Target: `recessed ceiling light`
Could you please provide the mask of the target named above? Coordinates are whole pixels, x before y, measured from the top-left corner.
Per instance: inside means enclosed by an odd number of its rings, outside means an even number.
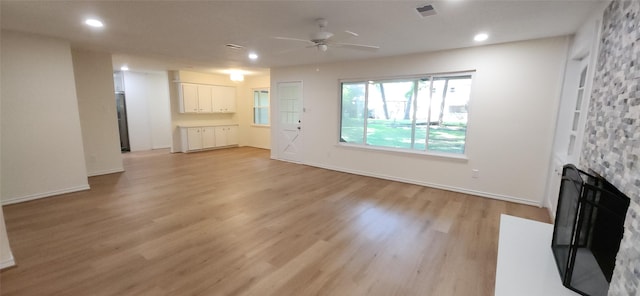
[[[99,28],[104,27],[104,25],[100,20],[94,19],[86,19],[85,22],[85,24],[92,27]]]
[[[123,65],[120,69],[122,70],[120,71],[129,71],[129,69],[127,65]]]
[[[258,55],[255,53],[249,53],[248,56],[249,59],[254,60],[258,59]]]
[[[474,39],[475,41],[479,42],[487,40],[489,36],[487,35],[489,34],[484,33],[480,33],[476,35],[475,34]]]

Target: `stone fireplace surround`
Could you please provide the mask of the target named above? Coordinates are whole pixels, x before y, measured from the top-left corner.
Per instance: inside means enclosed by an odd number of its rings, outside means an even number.
[[[608,295],[613,296],[640,295],[640,119],[640,56],[640,1],[629,1],[615,0],[604,11],[602,32],[585,131],[579,167],[584,170],[591,169],[605,178],[632,200],[626,216],[624,236],[616,260],[616,266]]]

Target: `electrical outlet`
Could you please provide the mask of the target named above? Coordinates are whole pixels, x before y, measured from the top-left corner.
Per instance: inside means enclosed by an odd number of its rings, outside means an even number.
[[[479,178],[479,170],[477,169],[472,169],[472,178],[477,178],[475,179]]]

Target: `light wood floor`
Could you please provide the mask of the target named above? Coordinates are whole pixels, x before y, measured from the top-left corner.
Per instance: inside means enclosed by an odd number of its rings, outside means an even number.
[[[2,271],[0,281],[1,295],[356,295],[493,295],[497,251],[499,216],[503,213],[543,221],[550,219],[543,209],[412,185],[270,160],[268,151],[251,148],[236,148],[189,154],[168,154],[167,150],[125,154],[126,172],[90,178],[91,190],[4,207],[7,229],[17,266]]]

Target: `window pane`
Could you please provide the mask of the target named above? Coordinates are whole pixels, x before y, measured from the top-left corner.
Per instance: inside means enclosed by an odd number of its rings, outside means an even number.
[[[268,90],[254,90],[254,124],[263,125],[269,125],[269,101]],[[293,106],[289,106],[290,101],[286,100],[280,103],[287,104],[281,108],[288,110]],[[288,121],[289,119],[288,115],[283,117],[283,119],[286,117]]]
[[[470,94],[471,76],[459,76],[457,77],[441,77],[434,79],[433,84],[431,105],[428,150],[433,151],[464,154],[466,136],[467,122],[467,108]]]
[[[471,80],[472,76],[468,75],[458,75],[416,78],[400,80],[350,82],[342,84],[341,135],[340,141],[378,147],[386,147],[460,154],[465,153],[465,147],[468,113],[467,109],[470,95]]]
[[[366,115],[365,108],[365,83],[359,83],[351,84],[343,83],[342,88],[341,131],[340,142],[356,143],[360,144],[364,143],[364,127]]]
[[[403,81],[401,82],[392,82],[370,83],[368,89],[368,110],[367,133],[367,144],[376,146],[400,148],[411,148],[412,134],[412,105],[414,81]]]
[[[259,101],[257,106],[264,107],[270,106],[269,105],[269,101],[268,92],[266,91],[261,91],[259,97]]]
[[[266,125],[269,123],[268,120],[268,108],[254,108],[254,122],[255,124]]]
[[[426,142],[429,119],[430,80],[426,78],[425,79],[421,79],[418,83],[417,101],[415,134],[414,149],[424,151],[426,150]]]

